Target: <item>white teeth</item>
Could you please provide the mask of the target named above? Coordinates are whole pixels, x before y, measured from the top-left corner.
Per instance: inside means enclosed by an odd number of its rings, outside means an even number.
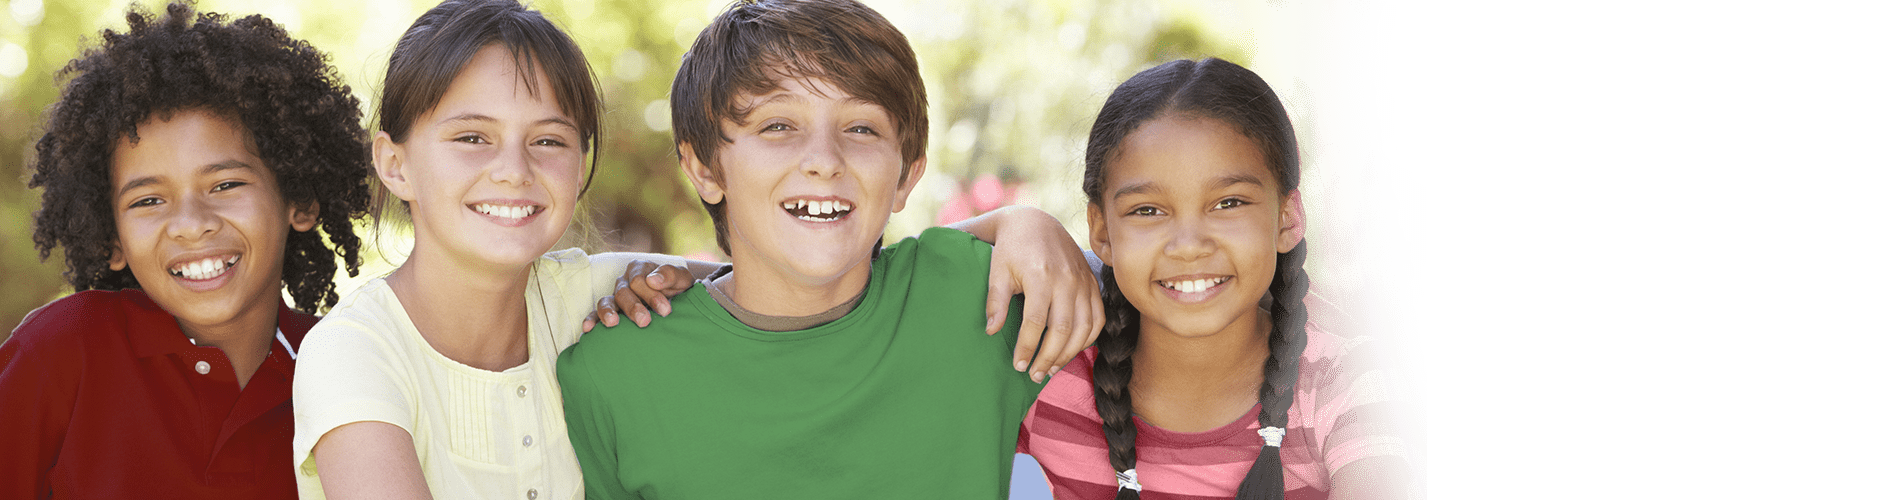
[[[798,199],[781,203],[784,208],[795,216],[805,220],[818,221],[827,221],[835,219],[835,215],[839,215],[851,211],[853,207],[846,201],[834,200],[813,200]]]
[[[213,278],[221,274],[237,261],[237,257],[233,256],[225,259],[211,258],[189,263],[180,264],[171,270],[171,274],[194,280],[203,280]]]
[[[505,218],[513,218],[517,219],[526,217],[533,213],[533,208],[529,206],[503,206],[488,204],[477,204],[475,207],[476,211],[487,215]]]
[[[1200,279],[1171,282],[1162,282],[1163,286],[1185,293],[1198,293],[1204,291],[1222,283],[1229,278],[1216,278]]]

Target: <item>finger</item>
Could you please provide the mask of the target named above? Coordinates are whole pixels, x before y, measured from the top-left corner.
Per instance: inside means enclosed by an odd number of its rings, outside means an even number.
[[[657,310],[660,303],[667,301],[666,297],[664,293],[650,286],[651,282],[650,278],[643,277],[638,280],[636,285],[628,287],[629,293],[636,296],[638,301],[645,307]],[[670,313],[670,305],[668,311]]]
[[[1032,292],[1025,295],[1021,324],[1016,341],[1013,358],[1015,369],[1020,372],[1026,372],[1041,340],[1050,311],[1050,299],[1047,294]]]
[[[648,274],[649,285],[657,290],[667,291],[669,295],[674,295],[692,287],[695,281],[690,271],[682,267],[669,265],[659,267]]]
[[[985,305],[985,333],[992,335],[1000,331],[1006,319],[1009,309],[1009,302],[1016,293],[1013,281],[1010,277],[993,268],[990,275]]]
[[[1099,317],[1099,313],[1090,306],[1099,301],[1099,298],[1092,298],[1090,294],[1076,297],[1076,308],[1078,315],[1076,322],[1076,328],[1066,342],[1065,346],[1054,361],[1052,371],[1059,371],[1090,344],[1100,328],[1093,318]]]
[[[1050,322],[1041,340],[1039,350],[1031,368],[1031,378],[1039,383],[1045,382],[1049,374],[1055,366],[1060,353],[1067,347],[1069,338],[1073,336],[1075,319],[1075,300],[1071,298],[1052,300],[1049,314]]]
[[[650,287],[660,292],[652,304],[656,312],[663,317],[671,313],[670,297],[679,294],[692,287],[694,281],[690,272],[683,268],[675,266],[663,266],[656,269],[644,277]]]
[[[641,304],[637,304],[630,316],[637,327],[643,328],[650,325],[652,320],[651,315],[645,305]]]
[[[617,326],[619,318],[618,310],[614,306],[612,297],[603,297],[597,301],[597,308],[594,314],[599,320],[600,324],[609,327]]]
[[[583,321],[581,328],[583,333],[590,332],[595,323],[595,319],[594,314],[590,313]]]
[[[626,313],[628,317],[632,318],[632,312],[641,307],[645,306],[641,298],[636,294],[635,289],[644,287],[637,285],[629,285],[623,281],[614,291],[612,297],[613,301],[617,307],[617,311]]]

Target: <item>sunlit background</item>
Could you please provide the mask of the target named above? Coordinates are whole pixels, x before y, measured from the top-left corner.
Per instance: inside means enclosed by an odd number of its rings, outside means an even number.
[[[921,62],[931,117],[927,172],[905,210],[890,219],[893,239],[1013,203],[1036,205],[1066,222],[1077,239],[1086,228],[1081,191],[1081,151],[1097,108],[1122,79],[1170,59],[1218,57],[1255,69],[1279,92],[1300,131],[1311,251],[1308,264],[1317,293],[1327,293],[1401,341],[1397,356],[1416,362],[1417,264],[1425,263],[1423,188],[1384,156],[1379,144],[1393,133],[1393,97],[1383,82],[1383,60],[1396,9],[1374,2],[1075,0],[865,0],[906,33]],[[679,56],[728,0],[544,0],[531,3],[573,35],[595,68],[606,104],[599,169],[585,207],[604,240],[594,251],[652,251],[720,261],[709,220],[673,161],[667,95]],[[31,241],[30,216],[41,194],[27,188],[28,171],[46,107],[59,97],[59,71],[104,29],[123,29],[128,2],[0,0],[0,178],[0,318],[7,331],[32,309],[71,292],[60,277],[64,259],[56,252],[43,262]],[[427,0],[326,0],[322,2],[254,2],[250,0],[202,0],[198,11],[265,15],[324,51],[371,115],[380,77],[397,36],[434,3]],[[367,278],[385,275],[410,247],[405,233],[385,232],[369,239],[364,276],[338,280],[345,296]],[[1419,395],[1425,379],[1413,362]],[[359,234],[373,234],[370,224],[359,224]],[[162,2],[136,2],[158,11]]]

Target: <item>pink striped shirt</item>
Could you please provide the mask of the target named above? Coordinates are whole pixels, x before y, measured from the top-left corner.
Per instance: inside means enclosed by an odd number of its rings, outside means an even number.
[[[1394,423],[1386,415],[1390,399],[1386,372],[1347,356],[1368,339],[1345,339],[1321,329],[1316,321],[1333,313],[1332,306],[1310,294],[1306,301],[1314,319],[1307,324],[1308,341],[1281,451],[1288,500],[1328,498],[1331,475],[1353,461],[1376,456],[1404,456],[1405,450]],[[1057,500],[1094,500],[1112,498],[1117,488],[1091,384],[1097,349],[1091,347],[1054,375],[1026,417],[1019,437],[1018,452],[1032,455],[1041,465]],[[1248,414],[1220,428],[1196,433],[1173,432],[1156,427],[1136,417],[1137,470],[1144,500],[1197,499],[1232,499],[1262,446],[1257,420],[1258,404]]]

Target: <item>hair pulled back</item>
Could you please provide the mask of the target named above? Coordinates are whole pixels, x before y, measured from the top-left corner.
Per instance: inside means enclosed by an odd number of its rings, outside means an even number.
[[[1299,186],[1299,155],[1293,127],[1282,104],[1266,82],[1251,70],[1214,57],[1198,61],[1176,60],[1141,72],[1117,87],[1107,100],[1092,127],[1085,153],[1084,192],[1092,205],[1102,206],[1107,168],[1115,160],[1123,141],[1143,124],[1168,115],[1222,120],[1255,143],[1268,161],[1283,199]],[[1100,338],[1093,379],[1095,399],[1114,470],[1132,474],[1136,464],[1136,434],[1128,385],[1133,373],[1132,359],[1139,334],[1140,314],[1121,292],[1111,266],[1103,265],[1102,274],[1106,324]],[[1298,375],[1298,360],[1304,348],[1307,314],[1303,300],[1309,284],[1303,268],[1307,247],[1304,241],[1277,257],[1276,272],[1266,296],[1272,329],[1268,344],[1271,351],[1262,368],[1265,375],[1258,394],[1261,410],[1258,419],[1262,429],[1278,428],[1284,433]],[[1262,450],[1238,489],[1237,499],[1278,499],[1284,496],[1284,480],[1276,435]],[[1117,500],[1140,499],[1139,490],[1121,487]]]

